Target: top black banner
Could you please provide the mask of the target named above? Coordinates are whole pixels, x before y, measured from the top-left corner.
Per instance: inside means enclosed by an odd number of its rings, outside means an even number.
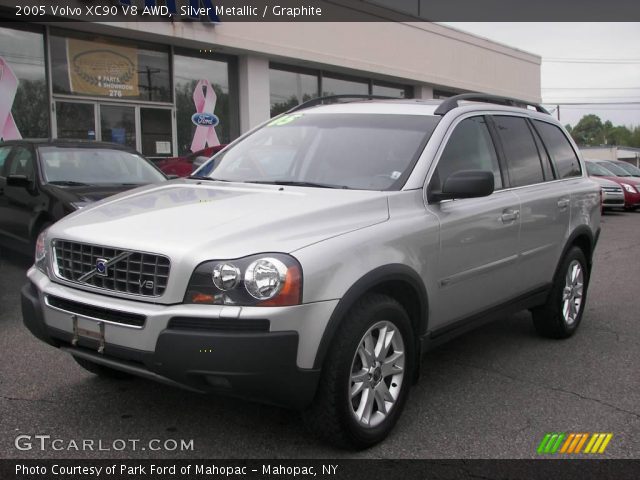
[[[640,21],[640,1],[636,0],[409,0],[103,0],[99,1],[81,0],[39,0],[0,0],[0,15],[4,21],[38,22],[43,21],[84,21],[115,22],[132,21],[151,22],[155,21],[172,22],[186,21],[213,24],[228,22],[313,22],[458,21],[525,21],[537,22],[548,21],[595,22]]]

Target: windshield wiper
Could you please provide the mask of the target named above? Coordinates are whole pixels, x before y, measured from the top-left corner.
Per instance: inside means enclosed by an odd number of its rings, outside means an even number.
[[[56,181],[52,181],[48,182],[49,184],[63,186],[89,186],[90,184],[85,183],[81,182],[65,180],[60,180]]]
[[[243,183],[265,184],[269,184],[285,186],[298,186],[320,188],[345,189],[349,189],[350,187],[341,185],[327,184],[314,182],[300,181],[294,181],[274,180],[270,181],[262,180],[253,180],[251,181],[246,181]]]

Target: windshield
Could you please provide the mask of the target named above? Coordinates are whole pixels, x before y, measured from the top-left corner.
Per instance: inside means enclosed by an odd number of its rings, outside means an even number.
[[[615,163],[615,165],[624,170],[628,173],[633,176],[640,176],[640,168],[637,167],[631,164],[624,162],[622,163]]]
[[[242,141],[219,154],[195,172],[194,176],[226,181],[372,190],[388,190],[401,188],[437,123],[440,117],[417,115],[375,114],[311,114],[295,113],[277,118]]]
[[[616,175],[599,164],[587,160],[586,164],[589,175],[596,176],[616,176]]]
[[[616,176],[622,177],[626,177],[631,176],[630,174],[620,167],[615,164],[608,162],[599,162],[598,164],[603,167],[612,172]]]
[[[158,170],[137,154],[115,149],[102,148],[44,146],[39,148],[39,152],[45,179],[48,183],[62,185],[119,185],[126,184],[139,185],[160,182],[167,180]]]

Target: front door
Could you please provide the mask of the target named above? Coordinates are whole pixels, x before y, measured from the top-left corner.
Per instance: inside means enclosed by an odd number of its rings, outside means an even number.
[[[431,329],[436,330],[452,326],[458,321],[508,300],[517,294],[518,278],[517,265],[520,222],[520,201],[512,191],[503,190],[503,175],[492,139],[484,116],[474,116],[461,120],[454,128],[441,154],[429,184],[428,189],[439,190],[447,177],[456,171],[467,170],[486,170],[494,172],[495,192],[487,197],[445,201],[429,205],[430,210],[438,217],[440,224],[440,247],[437,271],[437,287],[430,297],[432,312]]]

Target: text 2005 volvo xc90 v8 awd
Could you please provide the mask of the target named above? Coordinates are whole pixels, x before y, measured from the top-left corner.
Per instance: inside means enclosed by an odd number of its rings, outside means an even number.
[[[592,259],[600,224],[599,187],[589,180],[575,145],[560,125],[538,105],[532,109],[515,100],[466,93],[443,101],[361,99],[354,101],[318,99],[285,113],[240,138],[186,179],[136,189],[89,206],[56,223],[38,238],[35,261],[22,292],[24,322],[36,337],[67,352],[87,370],[102,375],[134,374],[203,392],[222,392],[300,409],[312,431],[337,445],[362,448],[378,443],[390,432],[402,411],[425,349],[486,320],[521,309],[531,309],[536,330],[546,337],[566,338],[576,331],[584,311]]]

